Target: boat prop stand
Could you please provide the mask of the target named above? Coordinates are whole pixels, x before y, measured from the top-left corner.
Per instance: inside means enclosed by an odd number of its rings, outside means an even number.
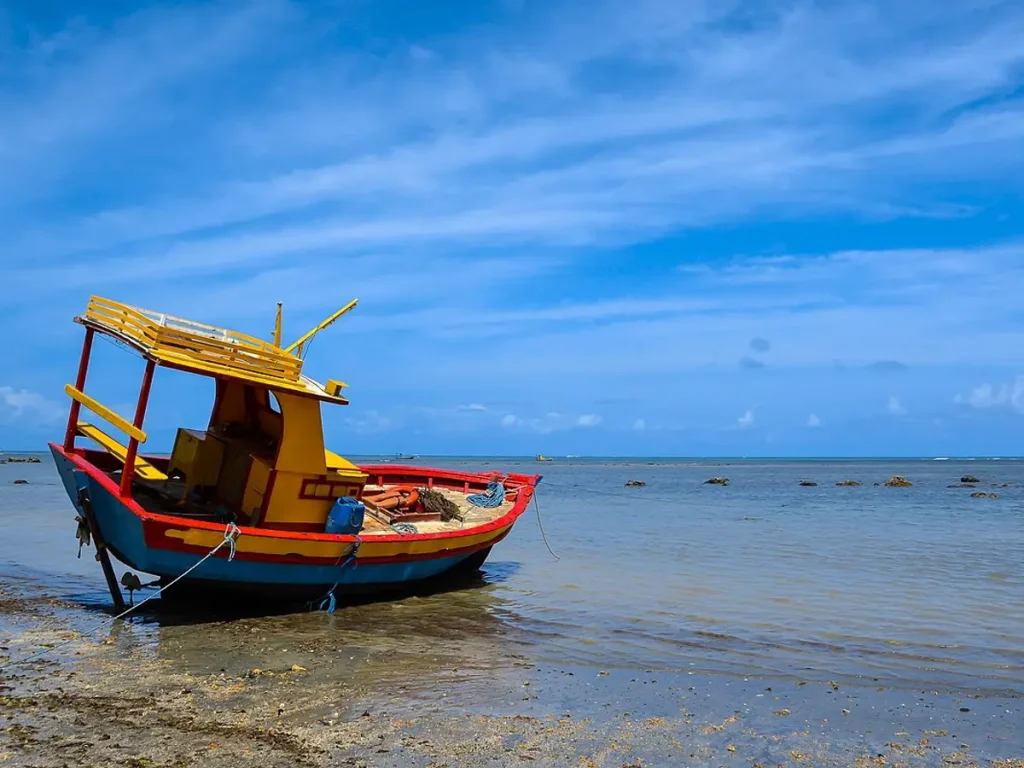
[[[110,593],[116,610],[121,613],[126,607],[123,595],[117,582],[107,549],[94,514],[90,497],[87,489],[81,488],[78,492],[78,505],[83,510],[87,524],[97,551],[96,558],[100,563]]]

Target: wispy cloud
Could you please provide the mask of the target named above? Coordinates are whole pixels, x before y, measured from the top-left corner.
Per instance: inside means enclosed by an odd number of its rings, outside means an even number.
[[[737,420],[737,426],[741,429],[745,429],[753,426],[755,419],[755,412],[751,409],[747,409]]]
[[[667,424],[693,421],[717,436],[743,403],[757,402],[757,429],[803,421],[808,395],[828,392],[838,405],[812,402],[830,428],[847,412],[875,416],[894,386],[919,409],[923,389],[938,399],[929,367],[954,372],[941,401],[979,381],[1010,381],[1024,341],[1017,305],[1024,288],[1024,233],[1019,226],[1024,158],[1024,101],[1016,89],[1023,60],[1024,11],[1009,1],[796,3],[555,2],[480,8],[474,25],[447,14],[428,23],[368,13],[362,5],[258,1],[158,6],[119,17],[80,9],[66,19],[27,10],[0,44],[5,77],[0,87],[0,206],[7,326],[37,328],[39,345],[0,350],[0,369],[25,372],[19,382],[43,392],[62,383],[51,361],[74,356],[71,330],[62,325],[92,291],[268,336],[275,301],[285,301],[286,334],[294,337],[355,295],[360,309],[317,339],[308,366],[313,375],[341,366],[352,387],[355,434],[395,434],[421,406],[447,409],[433,421],[524,440],[538,432],[594,442],[616,429],[645,444]],[[627,430],[631,417],[602,410],[609,393],[626,393],[645,415],[644,430]],[[401,378],[366,352],[383,350],[415,372]],[[835,359],[844,365],[842,380],[817,378]],[[1001,400],[1003,383],[974,400]]]
[[[808,416],[807,426],[811,428],[817,428],[822,426],[822,420],[815,414],[813,413]]]
[[[886,410],[890,415],[897,416],[905,415],[907,411],[900,399],[894,395],[890,395],[886,405]]]
[[[0,386],[0,418],[7,420],[28,419],[49,424],[57,421],[64,416],[66,410],[59,405],[37,392],[6,386]]]

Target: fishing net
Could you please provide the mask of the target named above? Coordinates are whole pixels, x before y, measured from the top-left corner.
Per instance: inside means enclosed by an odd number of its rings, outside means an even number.
[[[425,510],[429,513],[439,515],[441,521],[446,522],[454,520],[464,521],[464,516],[456,503],[439,491],[428,488],[419,488],[420,502]]]

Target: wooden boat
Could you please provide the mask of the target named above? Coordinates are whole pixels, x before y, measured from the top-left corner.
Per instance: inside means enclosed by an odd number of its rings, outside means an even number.
[[[311,599],[356,593],[378,593],[478,568],[526,509],[540,476],[473,473],[388,464],[357,466],[325,447],[320,404],[347,405],[343,382],[331,379],[323,385],[302,374],[303,350],[314,336],[356,305],[354,300],[288,347],[281,346],[281,305],[272,342],[93,296],[77,322],[85,327],[84,341],[75,385],[64,387],[72,402],[63,444],[49,444],[64,486],[78,513],[80,542],[94,541],[115,605],[124,606],[109,555],[133,569],[156,576],[162,585],[200,586],[202,591],[250,591],[264,597]],[[156,367],[168,368],[214,379],[216,393],[206,429],[179,429],[169,457],[140,451],[148,438],[143,426]],[[145,363],[133,421],[114,412],[84,392],[95,336],[107,336],[139,354]],[[83,407],[126,436],[126,444],[81,416]],[[96,447],[79,446],[79,437]]]

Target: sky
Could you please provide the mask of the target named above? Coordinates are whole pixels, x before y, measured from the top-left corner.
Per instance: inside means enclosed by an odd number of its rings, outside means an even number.
[[[354,297],[359,307],[316,338],[305,360],[307,375],[345,380],[352,404],[325,412],[327,442],[340,453],[746,456],[1013,456],[1024,449],[1024,4],[994,0],[927,2],[616,0],[479,0],[422,4],[391,0],[61,3],[16,1],[0,7],[0,328],[0,449],[38,449],[61,437],[83,333],[72,320],[93,294],[270,338],[276,302],[284,303],[285,337],[293,339]],[[212,400],[211,382],[161,371],[146,422],[152,450],[169,450],[176,427],[204,427]],[[98,345],[86,391],[131,417],[143,364],[119,347]]]

